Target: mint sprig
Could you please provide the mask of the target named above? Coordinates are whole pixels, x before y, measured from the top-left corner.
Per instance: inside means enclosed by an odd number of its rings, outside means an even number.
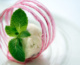
[[[11,55],[17,60],[21,62],[24,62],[25,60],[25,53],[23,49],[23,48],[22,44],[23,46],[22,39],[23,38],[27,37],[31,35],[26,29],[28,24],[28,19],[26,13],[20,8],[18,9],[12,14],[11,19],[10,26],[6,26],[5,29],[6,32],[9,36],[14,37],[16,38],[14,38],[9,41],[8,48]]]

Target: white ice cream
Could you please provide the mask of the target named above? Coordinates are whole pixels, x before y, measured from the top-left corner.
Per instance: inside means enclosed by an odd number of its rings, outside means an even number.
[[[26,58],[30,58],[31,56],[35,55],[40,52],[42,44],[41,36],[42,34],[40,29],[34,24],[28,24],[27,30],[30,32],[31,36],[23,39],[24,42],[23,43],[25,51],[25,54]]]

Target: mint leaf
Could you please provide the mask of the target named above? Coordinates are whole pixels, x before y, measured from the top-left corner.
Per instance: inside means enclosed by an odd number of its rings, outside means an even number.
[[[22,45],[19,39],[15,38],[11,40],[10,41],[8,45],[8,47],[9,51],[14,58],[19,61],[24,62],[25,60],[25,53],[24,53]]]
[[[18,37],[20,38],[24,38],[30,36],[31,34],[26,30],[27,31],[22,31],[19,35]]]
[[[21,32],[26,30],[28,23],[28,19],[25,12],[21,9],[20,8],[14,12],[11,18],[11,24],[9,24],[13,27],[15,27],[18,32],[21,33]]]
[[[14,37],[18,35],[18,33],[16,29],[16,28],[10,26],[6,26],[5,29],[6,33],[10,36],[13,36]]]

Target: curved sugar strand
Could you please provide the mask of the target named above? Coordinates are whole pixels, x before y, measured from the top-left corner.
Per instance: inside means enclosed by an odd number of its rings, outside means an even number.
[[[1,44],[1,47],[3,45],[6,51],[8,50],[6,45],[4,44]],[[0,40],[1,43],[3,43],[2,39],[1,38],[3,38],[3,36],[0,36]],[[4,43],[5,43],[5,42],[4,41]]]
[[[10,21],[9,16],[9,12],[10,14],[11,15],[12,14],[11,10],[12,12],[12,8],[10,11],[8,8],[5,14],[5,21],[8,26],[9,24],[9,19]],[[10,17],[11,17],[11,16],[10,16]]]
[[[0,44],[0,48],[4,55],[7,56],[6,54],[3,50],[2,46],[4,46],[4,44]],[[3,43],[1,39],[2,38],[6,39],[1,35],[0,38],[0,42]],[[7,51],[8,50],[6,46],[6,49],[5,47],[3,48]],[[0,34],[1,34],[1,33],[0,32]]]
[[[7,48],[7,43],[6,42],[7,41],[7,38],[5,37],[6,35],[5,31],[3,30],[3,23],[2,22],[0,22],[2,27],[1,27],[1,29],[3,31],[3,34],[2,34],[2,32],[0,31],[2,37],[3,37],[3,39],[6,39],[4,41]],[[2,21],[2,18],[1,18],[1,21]],[[3,35],[4,34],[4,35]]]
[[[8,48],[6,40],[4,40],[4,41],[3,45],[5,49],[7,52]],[[0,36],[1,34],[0,39],[1,43],[2,42],[1,37],[3,39],[6,39],[5,36],[4,37],[1,31],[0,32]],[[2,45],[1,44],[1,46],[2,46]],[[5,45],[6,46],[4,46],[4,45]],[[7,48],[5,48],[5,47],[6,47]]]
[[[9,13],[8,14],[9,10],[8,9],[5,15],[5,21],[8,26],[8,21],[9,17],[8,19]]]
[[[7,42],[7,36],[4,29],[2,21],[3,19],[3,17],[6,13],[8,9],[7,9],[4,11],[3,12],[0,18],[0,22],[2,26],[3,27],[1,27],[5,38],[6,35],[6,39],[5,39]]]
[[[3,50],[1,45],[0,44],[0,48],[5,56],[6,56],[5,52]]]

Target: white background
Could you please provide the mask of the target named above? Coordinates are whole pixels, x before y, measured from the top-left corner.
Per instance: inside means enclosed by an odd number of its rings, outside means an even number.
[[[70,21],[74,24],[76,24],[80,28],[80,0],[37,0],[43,3],[44,5],[46,5],[46,6],[55,15],[55,14],[59,16],[64,18]],[[7,7],[11,6],[12,3],[15,3],[15,1],[17,1],[17,0],[0,0],[0,12],[2,12]],[[9,1],[8,3],[7,1]],[[12,2],[13,1],[13,2]]]

